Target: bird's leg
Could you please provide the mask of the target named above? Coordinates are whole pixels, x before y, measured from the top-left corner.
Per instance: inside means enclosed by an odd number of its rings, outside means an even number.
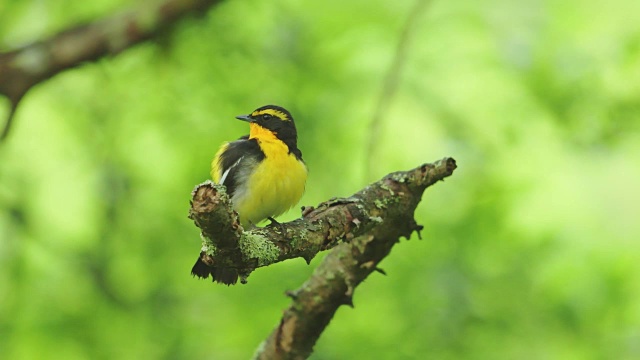
[[[269,225],[275,225],[279,226],[280,229],[282,234],[285,235],[286,235],[286,231],[283,224],[277,221],[272,217],[267,217],[267,219],[271,221],[271,224]]]

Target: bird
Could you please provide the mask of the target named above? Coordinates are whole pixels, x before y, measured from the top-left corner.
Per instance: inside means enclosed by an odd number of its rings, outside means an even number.
[[[285,212],[298,203],[304,192],[308,173],[308,169],[302,157],[302,153],[297,145],[297,132],[293,117],[289,111],[282,107],[274,105],[265,105],[246,115],[236,116],[236,119],[249,122],[249,134],[241,137],[237,140],[223,143],[212,160],[211,167],[211,175],[214,182],[224,185],[231,200],[234,209],[238,214],[241,224],[244,228],[255,225],[268,218],[272,223],[279,224],[274,218]],[[192,269],[191,274],[203,279],[211,275],[214,282],[230,285],[237,283],[238,275],[237,269],[209,266],[199,257]]]

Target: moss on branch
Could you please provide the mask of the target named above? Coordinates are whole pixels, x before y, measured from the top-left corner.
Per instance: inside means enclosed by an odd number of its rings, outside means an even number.
[[[353,306],[353,295],[356,287],[373,271],[384,273],[378,266],[379,262],[387,256],[400,237],[408,237],[415,231],[419,232],[422,228],[414,219],[414,212],[426,188],[451,175],[456,168],[456,161],[449,157],[432,163],[424,164],[411,170],[393,173],[370,185],[348,198],[337,198],[321,203],[317,208],[304,208],[302,218],[277,226],[271,225],[246,231],[239,226],[237,214],[231,210],[229,199],[222,186],[207,182],[198,186],[194,191],[190,216],[202,230],[204,240],[201,257],[207,265],[231,267],[238,271],[243,281],[255,268],[296,257],[304,257],[308,262],[320,251],[333,248],[307,281],[298,290],[286,292],[292,301],[278,325],[256,351],[254,359],[305,359],[310,355],[317,340],[341,304]]]
[[[409,237],[413,231],[418,231],[422,228],[413,220],[413,213],[425,188],[451,174],[455,168],[455,161],[449,157],[432,164],[425,164],[412,170],[390,174],[348,198],[335,198],[322,203],[315,208],[304,208],[303,217],[288,223],[267,226],[246,231],[241,227],[223,186],[208,181],[196,187],[193,192],[192,204],[189,216],[202,231],[203,243],[201,257],[205,263],[213,268],[218,267],[232,268],[238,271],[244,281],[256,268],[293,258],[302,257],[309,263],[318,252],[332,248],[341,243],[350,242],[355,238],[378,230],[392,228],[397,235]]]

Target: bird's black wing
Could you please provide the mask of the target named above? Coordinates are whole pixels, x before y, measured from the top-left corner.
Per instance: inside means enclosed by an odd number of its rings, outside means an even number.
[[[220,183],[226,186],[228,195],[232,197],[237,187],[241,181],[245,181],[244,177],[248,176],[249,166],[253,166],[263,160],[265,156],[260,147],[256,139],[248,139],[248,135],[229,143],[226,149],[221,155],[220,161],[222,174],[220,179]]]

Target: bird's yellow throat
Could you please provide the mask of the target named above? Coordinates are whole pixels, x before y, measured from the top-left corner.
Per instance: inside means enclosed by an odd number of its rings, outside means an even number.
[[[249,138],[254,139],[268,141],[281,141],[276,137],[275,133],[255,123],[250,123],[250,131]]]

